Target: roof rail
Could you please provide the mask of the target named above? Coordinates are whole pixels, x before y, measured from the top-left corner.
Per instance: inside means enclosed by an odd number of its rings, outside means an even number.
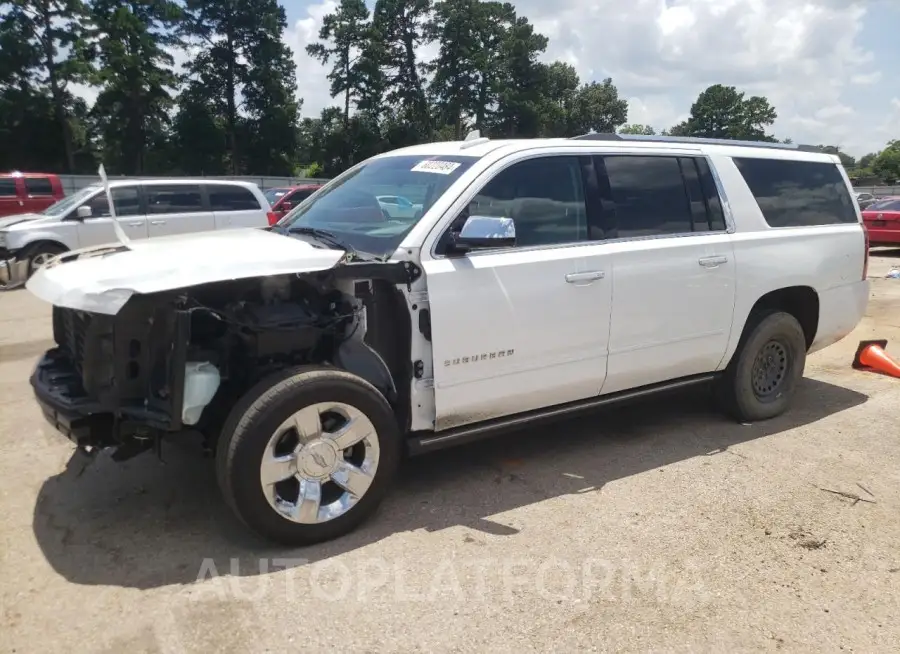
[[[622,141],[637,141],[682,144],[688,145],[693,144],[721,145],[736,147],[749,147],[779,149],[823,153],[822,148],[816,146],[758,141],[752,141],[711,138],[653,135],[619,134],[615,133],[591,133],[572,137],[572,140]]]

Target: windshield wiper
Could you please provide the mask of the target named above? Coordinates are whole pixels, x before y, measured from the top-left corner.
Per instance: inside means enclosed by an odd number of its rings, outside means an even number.
[[[344,250],[348,255],[357,256],[359,253],[350,245],[329,231],[307,226],[297,226],[288,228],[288,232],[312,236],[326,245]]]

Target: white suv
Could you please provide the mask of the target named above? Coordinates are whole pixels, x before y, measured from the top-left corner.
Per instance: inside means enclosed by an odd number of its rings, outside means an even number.
[[[181,178],[115,180],[110,182],[111,193],[118,222],[131,240],[236,227],[265,227],[274,222],[269,204],[256,184],[244,182]],[[84,188],[52,205],[38,214],[15,215],[0,219],[0,285],[13,285],[22,282],[53,257],[62,252],[117,242],[107,197],[102,185],[96,184]]]
[[[32,293],[54,304],[55,347],[38,364],[30,381],[50,423],[86,451],[113,447],[116,460],[152,449],[190,429],[201,432],[216,455],[220,486],[228,503],[249,527],[275,541],[299,545],[334,538],[356,527],[383,499],[403,453],[417,454],[672,387],[713,382],[725,407],[739,421],[765,420],[786,411],[803,373],[806,356],[847,336],[865,313],[868,297],[866,237],[848,179],[837,157],[797,146],[607,135],[561,140],[492,141],[476,137],[462,142],[428,144],[387,153],[355,165],[271,227],[134,243],[116,250],[64,255],[43,268],[27,284]],[[421,208],[408,218],[390,217],[377,198],[402,195]]]

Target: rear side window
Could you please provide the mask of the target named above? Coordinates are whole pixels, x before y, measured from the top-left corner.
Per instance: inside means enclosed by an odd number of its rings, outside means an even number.
[[[16,197],[17,195],[15,180],[7,178],[8,179],[0,179],[0,197]]]
[[[298,204],[309,197],[316,189],[303,189],[296,191],[287,198],[287,201],[294,205]]]
[[[220,212],[225,211],[257,210],[261,209],[260,204],[252,192],[248,189],[240,186],[212,185],[207,187],[211,210]]]
[[[749,158],[733,158],[735,163],[754,196],[767,223],[772,227],[799,227],[858,222],[854,201],[836,164],[826,163]]]
[[[29,195],[46,196],[53,196],[53,189],[51,181],[49,178],[41,177],[36,178],[25,178],[24,182],[25,182],[26,193]]]
[[[616,217],[618,238],[688,233],[693,231],[694,215],[678,157],[661,156],[603,156]],[[698,180],[693,192],[701,193]],[[702,198],[697,197],[696,202],[702,202]]]
[[[147,201],[148,214],[169,214],[199,212],[203,211],[203,204],[200,185],[149,185],[144,188]]]

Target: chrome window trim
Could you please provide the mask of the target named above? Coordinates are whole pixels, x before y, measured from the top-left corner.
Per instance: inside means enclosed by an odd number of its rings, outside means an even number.
[[[528,160],[542,157],[561,156],[577,157],[584,156],[657,156],[677,158],[684,157],[704,158],[710,170],[722,207],[726,228],[699,232],[682,232],[670,234],[662,234],[579,241],[521,247],[507,247],[474,251],[460,256],[450,256],[436,253],[436,247],[461,209],[455,212],[447,225],[434,240],[429,250],[430,260],[458,259],[462,257],[472,257],[480,255],[540,251],[613,243],[617,244],[626,242],[731,234],[735,233],[735,224],[733,212],[724,191],[724,187],[716,169],[709,156],[703,153],[684,154],[680,153],[646,152],[625,153],[588,150],[582,153],[567,152],[543,152],[535,150],[526,152],[527,156],[521,157],[511,157],[511,161],[499,169],[484,183],[476,187],[474,183],[466,188],[448,210],[436,223],[441,223],[446,215],[464,198],[469,198],[462,206],[466,206],[474,196],[499,174],[513,165]]]

